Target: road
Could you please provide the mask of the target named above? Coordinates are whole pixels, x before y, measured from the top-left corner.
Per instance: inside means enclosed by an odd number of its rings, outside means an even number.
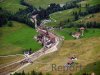
[[[6,66],[2,68],[0,68],[0,75],[6,75],[15,74],[13,73],[17,72],[22,69],[28,66],[29,65],[31,65],[31,63],[27,63],[21,64],[21,62],[25,60],[25,58],[17,62],[15,62]],[[32,61],[32,62],[39,58],[39,57],[44,56],[47,54],[58,50],[58,46],[60,43],[61,40],[62,42],[62,38],[59,37],[55,35],[56,37],[56,41],[54,45],[52,47],[45,50],[43,48],[30,55],[29,57]],[[50,33],[51,33],[51,32],[50,31]],[[53,34],[53,33],[52,32],[52,34]],[[33,64],[34,64],[34,63],[33,62]]]

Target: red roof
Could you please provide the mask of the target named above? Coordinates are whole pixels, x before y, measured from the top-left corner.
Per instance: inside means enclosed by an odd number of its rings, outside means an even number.
[[[84,30],[86,28],[82,27],[81,26],[80,30]]]
[[[49,32],[50,33],[48,33],[50,38],[55,38],[55,35]]]

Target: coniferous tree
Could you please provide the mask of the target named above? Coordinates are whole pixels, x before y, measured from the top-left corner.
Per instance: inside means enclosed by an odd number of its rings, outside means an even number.
[[[36,74],[38,73],[33,70],[31,73],[31,75],[38,75]]]
[[[43,75],[42,72],[39,72],[38,75]]]
[[[12,21],[9,21],[8,24],[9,27],[12,27],[13,25]]]
[[[21,75],[25,75],[24,69],[21,74]]]

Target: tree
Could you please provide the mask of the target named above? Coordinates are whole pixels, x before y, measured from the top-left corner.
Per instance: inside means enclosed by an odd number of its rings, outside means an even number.
[[[24,69],[21,74],[21,75],[25,75]]]
[[[21,73],[19,73],[15,72],[14,75],[21,75]]]
[[[64,21],[60,21],[60,24],[59,22],[58,27],[63,27],[67,22],[65,19]]]
[[[0,14],[0,27],[1,27],[6,24],[7,24],[7,20],[8,21],[6,17],[6,16]]]
[[[42,72],[39,72],[38,75],[43,75]]]
[[[31,73],[31,75],[37,75],[37,73],[33,70]]]
[[[8,24],[9,27],[12,27],[13,25],[12,21],[9,21]]]
[[[47,75],[51,75],[48,71],[46,74]]]
[[[85,6],[86,8],[89,7],[89,4],[86,4]]]
[[[79,19],[79,16],[77,15],[75,15],[74,18],[75,21]]]
[[[1,8],[0,9],[0,27],[1,27],[6,24],[7,24],[8,20],[8,19],[11,15],[8,11],[4,10]]]
[[[67,22],[70,22],[70,19],[67,19]]]

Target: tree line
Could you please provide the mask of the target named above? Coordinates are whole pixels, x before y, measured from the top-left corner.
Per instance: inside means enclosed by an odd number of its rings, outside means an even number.
[[[39,14],[38,15],[38,19],[42,20],[43,19],[48,19],[50,14],[55,13],[53,12],[61,11],[73,8],[79,8],[81,6],[76,3],[79,2],[84,1],[82,0],[72,0],[74,1],[66,2],[67,3],[62,5],[64,6],[59,5],[61,4],[51,3],[46,9],[39,7],[39,10],[35,11],[35,13]],[[32,13],[33,15],[34,13],[34,12]]]
[[[89,22],[85,22],[87,23],[81,22],[78,23],[72,22],[67,21],[70,19],[62,21],[60,21],[60,22],[57,27],[56,25],[55,27],[60,28],[60,27],[67,28],[78,27],[78,28],[82,27],[89,28],[100,28],[100,23],[96,22],[97,21]]]
[[[100,28],[100,23],[98,23],[94,21],[95,22],[91,22],[81,23],[72,23],[66,24],[62,27],[67,28],[65,27],[69,28],[74,27],[81,28],[79,27],[91,28]]]
[[[63,7],[60,6],[60,4],[52,3],[49,5],[50,6],[45,9],[40,7],[39,8],[39,9],[34,7],[31,5],[27,3],[23,0],[21,0],[20,3],[22,5],[27,6],[27,8],[25,9],[20,9],[19,7],[19,11],[15,13],[12,13],[4,9],[0,8],[0,27],[1,27],[6,24],[9,23],[7,22],[12,20],[27,24],[29,26],[34,28],[34,24],[30,21],[30,17],[33,15],[34,15],[38,14],[37,18],[38,22],[39,25],[41,21],[41,20],[49,18],[49,15],[52,13],[59,11],[70,9],[75,7],[79,7],[79,5],[77,5],[77,2],[84,1],[82,0],[74,0],[66,3],[66,5],[65,3]]]
[[[44,75],[42,72],[37,72],[33,70],[33,71],[31,71],[30,73],[25,73],[23,70],[21,73],[16,72],[13,75]],[[47,72],[45,75],[52,75],[50,73]],[[11,75],[12,75],[12,74]]]
[[[7,21],[16,21],[27,24],[29,26],[33,28],[34,28],[34,24],[30,21],[30,15],[32,11],[36,10],[36,8],[24,2],[24,0],[22,0],[19,2],[23,5],[27,6],[27,8],[25,9],[20,9],[19,7],[19,11],[15,13],[10,12],[4,9],[0,8],[0,27],[1,27],[6,24],[9,22]]]
[[[89,14],[93,14],[99,12],[100,12],[100,4],[98,4],[94,6],[89,6],[87,7],[86,5],[86,11],[82,11],[80,8],[79,12],[73,12],[73,15],[75,19],[73,20],[77,20],[81,17],[85,16]]]
[[[38,22],[38,26],[41,22],[41,20],[46,19],[48,19],[50,14],[55,13],[53,12],[61,11],[73,8],[79,8],[82,6],[76,3],[84,0],[75,0],[68,2],[62,6],[60,4],[52,3],[45,9],[40,7],[38,8],[36,8],[31,5],[27,3],[23,0],[21,0],[20,3],[22,5],[27,6],[27,8],[25,9],[19,9],[19,11],[15,13],[8,12],[8,11],[1,8],[0,9],[0,27],[1,27],[6,24],[8,23],[8,21],[12,20],[24,23],[28,25],[29,26],[34,28],[34,24],[30,21],[30,17],[33,15],[34,15],[38,14],[37,18]],[[88,4],[86,4],[86,11],[84,12],[83,13],[80,9],[79,12],[73,12],[73,14],[72,14],[74,17],[74,21],[78,20],[79,18],[79,17],[94,13],[99,12],[100,10],[100,5],[92,6],[90,8]],[[64,24],[65,26],[66,22],[71,22],[71,20],[70,19],[66,20],[68,21],[60,22],[59,26],[60,24]],[[70,27],[71,25],[74,26],[72,24],[68,24],[70,25],[66,25]]]

